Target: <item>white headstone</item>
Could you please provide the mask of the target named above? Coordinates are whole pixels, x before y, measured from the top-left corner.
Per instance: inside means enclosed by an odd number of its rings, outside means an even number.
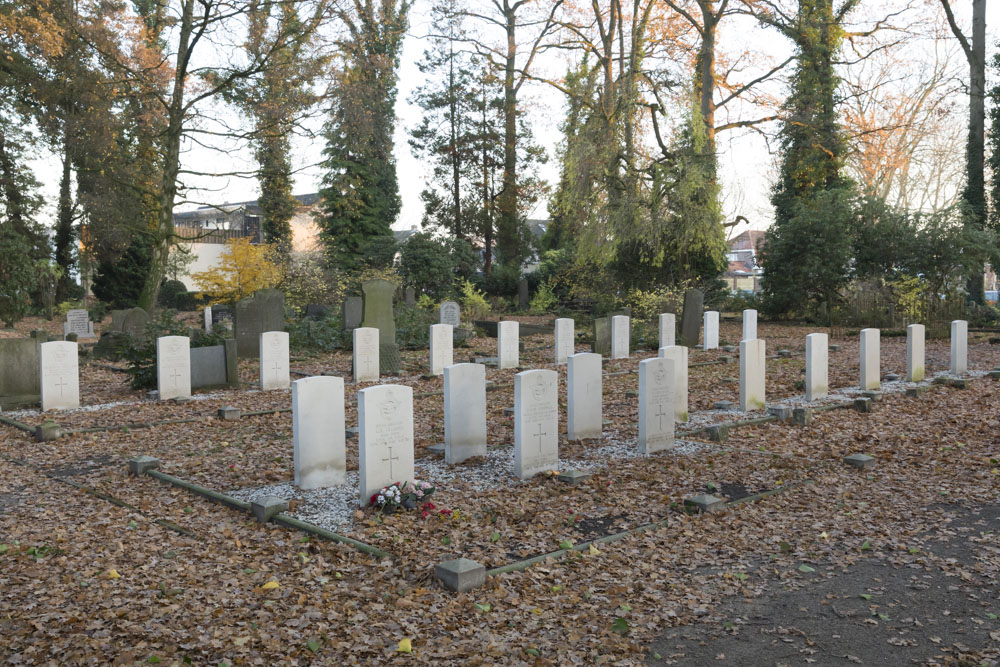
[[[290,380],[289,359],[289,336],[288,332],[271,331],[260,334],[260,350],[259,365],[260,387],[262,391],[288,389]]]
[[[360,498],[361,507],[369,506],[372,495],[384,487],[396,482],[414,481],[413,420],[412,387],[398,385],[381,385],[365,388],[358,393]]]
[[[880,386],[880,330],[875,328],[867,328],[860,331],[860,385],[862,390],[878,390]]]
[[[950,365],[949,372],[953,375],[963,375],[967,372],[968,366],[967,360],[968,354],[968,322],[964,320],[955,320],[951,322],[951,334]]]
[[[379,381],[379,330],[374,327],[358,327],[353,330],[353,370],[355,383]]]
[[[806,370],[805,391],[806,401],[812,401],[826,397],[829,391],[828,378],[828,360],[829,350],[828,335],[824,333],[814,333],[806,335]]]
[[[156,347],[157,355],[157,383],[159,400],[166,400],[174,398],[189,398],[191,394],[190,355],[190,339],[185,336],[165,336],[157,339]]]
[[[747,309],[743,311],[743,318],[742,322],[743,326],[742,340],[752,340],[757,338],[757,320],[758,314],[756,309]]]
[[[567,363],[567,358],[575,353],[575,323],[573,319],[569,318],[557,318],[554,324],[554,363],[557,365]]]
[[[429,340],[429,375],[443,375],[445,367],[453,365],[453,327],[449,324],[430,325]]]
[[[740,341],[740,409],[745,412],[765,409],[765,342],[762,338],[748,341]]]
[[[344,379],[332,376],[316,376],[298,380],[291,383],[294,451],[294,484],[303,489],[311,489],[345,485],[346,467],[345,436],[345,404]]]
[[[204,309],[204,328],[205,332],[209,334],[213,332],[212,307],[207,305]]]
[[[89,315],[87,309],[75,309],[67,311],[67,320],[63,325],[64,335],[72,333],[76,334],[78,338],[96,338],[93,322],[89,321]]]
[[[629,317],[624,315],[616,315],[611,318],[611,359],[623,359],[629,357],[630,349],[630,326]]]
[[[925,377],[925,326],[921,324],[912,324],[907,327],[906,356],[906,380],[910,382],[922,382]]]
[[[515,475],[520,479],[527,479],[535,475],[558,467],[558,373],[551,370],[528,370],[515,375]]]
[[[516,321],[502,321],[498,323],[498,369],[516,368],[519,364],[519,323]]]
[[[659,315],[659,347],[666,347],[676,345],[676,316],[672,313],[664,313]]]
[[[40,371],[41,405],[42,411],[57,409],[74,409],[79,407],[79,381],[78,346],[76,342],[56,341],[40,344]]]
[[[648,455],[674,446],[674,413],[675,363],[672,359],[662,358],[651,358],[639,362],[639,411],[638,444],[640,453]]]
[[[675,384],[674,388],[675,410],[675,420],[682,422],[688,422],[688,347],[681,345],[660,347],[658,357],[668,359],[674,361],[674,372]]]
[[[580,353],[568,356],[567,367],[567,428],[569,440],[577,440],[602,437],[603,415],[602,359],[601,354],[591,353]]]
[[[440,304],[439,309],[439,323],[451,325],[454,328],[460,327],[461,321],[461,310],[459,304],[453,301],[445,301]]]
[[[445,367],[444,376],[445,463],[454,464],[475,456],[485,456],[487,452],[486,391],[485,365],[470,363],[462,363]]]
[[[703,350],[717,349],[719,345],[719,313],[716,311],[705,311],[703,318]]]

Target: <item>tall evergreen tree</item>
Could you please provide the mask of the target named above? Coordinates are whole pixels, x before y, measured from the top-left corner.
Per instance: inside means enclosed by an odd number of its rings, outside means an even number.
[[[835,10],[832,0],[800,0],[797,14],[791,22],[780,21],[768,14],[764,19],[795,42],[797,60],[792,79],[792,90],[784,106],[784,122],[780,133],[781,161],[779,178],[773,189],[771,200],[775,210],[775,221],[766,234],[761,257],[764,269],[762,287],[768,311],[778,314],[800,311],[811,301],[821,301],[830,307],[847,278],[850,255],[849,231],[854,199],[854,185],[841,172],[847,150],[836,108],[837,77],[833,66],[844,36],[842,24],[847,13],[857,5],[858,0],[848,0]]]
[[[411,0],[353,0],[353,14],[340,13],[348,35],[339,44],[343,61],[326,134],[326,172],[321,190],[321,212],[318,218],[330,259],[343,270],[355,270],[363,266],[373,239],[392,237],[391,227],[401,208],[393,149],[398,66]]]

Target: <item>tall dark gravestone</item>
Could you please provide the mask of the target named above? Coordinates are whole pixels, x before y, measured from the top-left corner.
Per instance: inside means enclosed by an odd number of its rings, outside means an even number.
[[[527,279],[522,278],[519,282],[518,295],[519,293],[519,309],[523,311],[528,309],[530,306],[530,302],[529,287]]]
[[[342,318],[345,331],[352,331],[360,326],[363,318],[363,298],[356,296],[346,296],[342,305]]]
[[[704,295],[700,290],[690,289],[685,294],[682,316],[680,344],[690,348],[698,344],[700,330],[703,318]]]
[[[235,314],[235,336],[237,343],[237,353],[240,358],[259,358],[260,334],[269,331],[284,331],[285,324],[284,311],[284,294],[276,289],[265,289],[255,292],[253,297],[240,300],[236,305]]]
[[[401,355],[396,344],[396,334],[393,310],[393,296],[396,291],[396,286],[391,282],[384,280],[373,280],[363,284],[362,289],[364,296],[364,306],[363,327],[373,327],[379,329],[379,358],[380,374],[396,375],[402,367]]]

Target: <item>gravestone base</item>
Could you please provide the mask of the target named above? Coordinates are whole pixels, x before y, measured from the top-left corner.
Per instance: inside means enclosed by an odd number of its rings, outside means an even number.
[[[791,406],[777,405],[779,406],[770,406],[766,409],[769,414],[778,418],[780,422],[786,422],[791,418],[793,410]]]
[[[714,402],[713,409],[720,410],[735,410],[736,406],[736,402],[725,400],[721,401]]]
[[[41,398],[40,394],[23,394],[25,395],[4,396],[0,396],[0,411],[6,411],[19,408],[26,408],[31,407],[40,403]]]
[[[484,566],[474,561],[463,558],[459,558],[435,565],[435,576],[447,589],[457,592],[465,592],[479,587],[485,584],[486,578],[486,570]]]
[[[881,391],[866,391],[861,394],[865,397],[870,399],[874,402],[877,402],[881,400],[883,395]]]
[[[445,451],[445,443],[436,443],[436,444],[428,446],[427,450],[432,453],[444,455]]]
[[[883,377],[884,381],[888,382],[892,382],[900,380],[900,375],[893,373],[888,373]]]
[[[831,352],[836,352],[840,351],[841,347],[840,345],[836,344],[832,344],[828,346],[828,350]]]
[[[951,387],[959,389],[968,389],[971,385],[970,379],[965,378],[955,378],[951,380],[950,385]]]

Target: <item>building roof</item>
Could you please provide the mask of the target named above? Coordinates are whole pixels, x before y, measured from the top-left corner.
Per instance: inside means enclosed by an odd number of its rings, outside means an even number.
[[[750,250],[757,252],[765,236],[764,230],[747,230],[728,241],[728,246],[730,251],[743,250]]]

